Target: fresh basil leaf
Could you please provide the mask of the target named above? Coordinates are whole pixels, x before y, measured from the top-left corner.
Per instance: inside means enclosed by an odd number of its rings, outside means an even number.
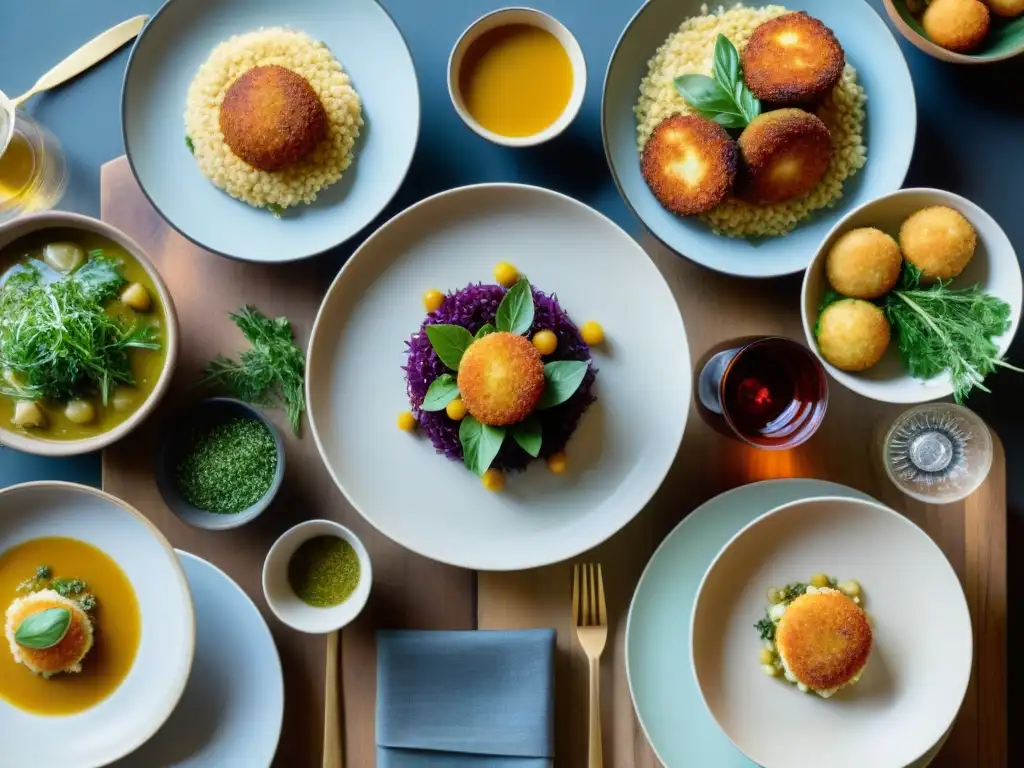
[[[703,75],[695,74],[686,74],[675,78],[674,83],[677,90],[686,102],[699,111],[708,111],[717,112],[723,109],[737,109],[729,92],[724,90],[714,79]]]
[[[719,33],[716,39],[713,60],[713,71],[715,80],[727,91],[732,92],[736,83],[740,81],[740,59],[737,49],[725,35]]]
[[[464,463],[468,469],[481,477],[487,470],[497,454],[504,440],[507,431],[502,427],[494,427],[480,423],[470,415],[466,415],[460,423],[459,435],[464,455]]]
[[[534,306],[532,292],[529,283],[526,279],[522,279],[509,289],[499,305],[496,314],[496,326],[498,331],[503,331],[521,335],[526,333],[532,325],[534,314]]]
[[[15,633],[15,642],[22,647],[41,650],[53,647],[60,643],[67,633],[71,622],[71,613],[69,609],[62,607],[55,607],[38,612],[27,617],[19,626]]]
[[[581,384],[589,367],[589,363],[582,361],[556,361],[545,364],[544,370],[546,385],[537,407],[540,411],[562,404],[574,394]]]
[[[480,328],[475,335],[474,339],[479,339],[485,336],[495,332],[497,330],[495,326],[491,324],[486,324]]]
[[[535,458],[539,455],[542,443],[542,430],[540,421],[535,414],[531,414],[524,420],[515,424],[510,428],[511,434],[518,445],[531,456]]]
[[[457,380],[450,374],[445,373],[436,378],[429,386],[421,407],[423,411],[434,412],[443,410],[447,405],[459,395]]]
[[[721,112],[717,114],[709,115],[703,115],[713,121],[726,128],[735,129],[742,129],[749,123],[744,116],[738,114]]]
[[[761,114],[762,106],[760,101],[747,87],[742,81],[737,85],[737,89],[738,96],[737,101],[748,123],[752,121]]]
[[[458,370],[463,355],[474,339],[468,330],[460,326],[447,324],[426,325],[426,332],[431,345],[443,364],[453,370]]]

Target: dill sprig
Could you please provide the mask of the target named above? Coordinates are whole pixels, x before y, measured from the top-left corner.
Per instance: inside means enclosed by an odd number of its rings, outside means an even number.
[[[767,615],[753,625],[758,631],[761,640],[772,641],[775,639],[776,627],[775,623]]]
[[[243,401],[262,406],[283,406],[294,433],[299,434],[302,414],[305,408],[304,385],[305,355],[295,343],[290,322],[286,317],[268,318],[249,304],[230,316],[252,346],[243,352],[237,361],[220,355],[207,365],[200,383],[222,387]]]
[[[950,370],[955,401],[962,404],[973,388],[990,391],[983,383],[986,376],[1000,367],[1020,372],[1024,371],[1006,362],[992,340],[1008,330],[1011,325],[1009,304],[996,297],[982,292],[978,286],[950,290],[949,283],[940,281],[927,287],[921,288],[921,271],[906,263],[899,286],[885,301],[886,315],[896,332],[898,347],[911,375],[926,379]]]

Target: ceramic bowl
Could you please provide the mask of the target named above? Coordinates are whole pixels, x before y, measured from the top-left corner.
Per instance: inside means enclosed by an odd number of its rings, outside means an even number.
[[[147,273],[156,289],[164,314],[164,342],[166,346],[166,356],[163,369],[152,391],[129,418],[102,434],[77,440],[49,440],[35,434],[13,429],[4,422],[0,422],[0,445],[29,453],[51,457],[74,456],[99,450],[119,440],[136,428],[157,406],[168,390],[177,363],[179,344],[179,327],[173,299],[168,288],[156,267],[138,244],[119,230],[99,220],[73,213],[51,211],[27,216],[0,225],[0,250],[19,238],[33,233],[50,229],[71,229],[97,234],[113,242],[130,254]]]
[[[808,346],[818,355],[829,374],[842,385],[867,398],[885,402],[909,404],[929,401],[949,396],[954,391],[948,372],[926,381],[912,377],[901,360],[894,337],[884,358],[875,366],[863,372],[852,373],[839,370],[821,357],[814,333],[820,305],[829,288],[825,270],[828,251],[839,236],[854,228],[872,226],[897,237],[901,223],[914,212],[930,206],[946,206],[956,209],[968,219],[977,232],[978,244],[974,257],[966,269],[951,283],[954,288],[975,285],[1005,301],[1011,308],[1011,325],[1008,331],[995,340],[1001,355],[1008,350],[1018,326],[1022,307],[1022,282],[1021,271],[1014,248],[997,222],[977,205],[953,193],[941,190],[912,188],[902,190],[867,203],[852,211],[835,225],[819,246],[805,274],[801,297],[802,320]]]
[[[861,768],[866,765],[906,766],[925,755],[946,733],[960,709],[971,673],[973,650],[971,617],[960,581],[946,557],[927,534],[897,512],[870,500],[823,496],[791,502],[757,518],[727,542],[708,569],[697,592],[691,623],[691,662],[706,709],[735,746],[751,760],[766,768]],[[820,571],[840,580],[856,579],[861,583],[863,604],[873,628],[872,649],[860,681],[827,699],[800,691],[782,678],[765,676],[757,657],[763,645],[753,624],[766,616],[766,588],[806,580]]]
[[[447,75],[448,91],[455,110],[466,125],[478,135],[496,144],[511,147],[524,147],[538,145],[558,136],[571,124],[578,114],[586,91],[587,75],[585,59],[578,41],[566,27],[549,14],[529,8],[513,7],[492,11],[473,22],[458,39],[449,57]],[[561,44],[570,58],[573,71],[573,87],[569,101],[560,117],[544,130],[530,136],[520,137],[507,137],[489,130],[478,123],[469,113],[464,103],[459,84],[460,71],[467,50],[481,35],[499,27],[514,24],[523,24],[540,28],[552,34]]]
[[[60,765],[69,768],[99,768],[132,752],[152,737],[174,711],[185,689],[194,659],[196,631],[192,596],[181,564],[165,538],[143,514],[113,496],[86,486],[57,482],[36,482],[0,489],[0,555],[22,542],[49,537],[70,537],[97,547],[118,565],[135,593],[141,618],[141,638],[128,674],[112,693],[89,709],[64,717],[43,716],[18,709],[0,695],[0,742],[5,766]],[[100,650],[104,634],[118,631],[115,624],[104,623],[101,615],[95,648],[90,655]],[[53,697],[77,683],[73,680],[54,680]],[[101,612],[104,595],[99,584],[95,584]],[[76,574],[88,580],[88,573]],[[5,642],[1,653],[8,654]],[[83,668],[91,661],[87,655]]]
[[[864,141],[867,152],[867,164],[843,184],[843,196],[834,207],[817,211],[785,236],[748,239],[718,236],[697,217],[679,217],[662,208],[641,176],[635,113],[641,80],[647,75],[651,58],[685,19],[701,15],[705,0],[648,0],[627,25],[613,51],[605,76],[602,105],[602,132],[606,157],[614,180],[625,203],[655,238],[679,255],[715,271],[731,275],[764,278],[796,273],[805,269],[820,240],[845,213],[863,202],[901,188],[912,156],[916,134],[917,115],[913,82],[901,49],[882,18],[863,0],[806,0],[794,6],[825,22],[836,34],[867,95]]]
[[[280,432],[267,416],[258,409],[237,399],[215,396],[202,401],[190,411],[184,414],[177,413],[172,416],[161,439],[154,472],[158,488],[167,507],[184,522],[196,527],[211,530],[225,530],[239,527],[255,519],[269,507],[281,487],[285,470],[285,448]],[[269,489],[259,501],[246,509],[234,514],[217,514],[195,507],[184,498],[175,484],[175,469],[187,444],[191,430],[197,424],[218,422],[233,418],[254,419],[265,425],[273,437],[277,452],[277,468]]]
[[[371,590],[373,574],[369,554],[359,538],[348,528],[329,520],[311,520],[295,526],[284,533],[272,546],[265,560],[262,576],[264,594],[271,610],[283,623],[298,631],[313,634],[324,634],[339,630],[353,621],[366,605]],[[352,546],[360,562],[360,580],[353,594],[341,604],[326,608],[312,606],[299,599],[288,582],[289,561],[299,547],[309,539],[323,535],[341,537]]]
[[[952,63],[969,65],[996,62],[1014,57],[1024,52],[1024,17],[1019,16],[1015,19],[1003,18],[995,14],[991,14],[991,30],[987,39],[980,50],[970,53],[958,53],[939,46],[929,38],[922,25],[920,18],[911,13],[905,0],[883,0],[885,8],[892,23],[905,39],[920,50],[938,59]]]

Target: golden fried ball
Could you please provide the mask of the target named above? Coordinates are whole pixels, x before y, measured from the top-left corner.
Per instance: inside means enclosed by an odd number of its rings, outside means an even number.
[[[721,202],[731,190],[738,168],[738,156],[736,144],[721,125],[695,115],[675,115],[664,120],[656,127],[644,147],[641,159],[641,172],[649,188],[662,206],[673,213],[686,216],[709,211]]]
[[[265,171],[276,171],[299,160],[313,150],[326,134],[327,115],[318,95],[303,77],[281,66],[254,66],[237,79],[228,89],[222,103],[219,121],[225,141],[233,153],[254,168]]]
[[[866,227],[850,230],[837,239],[829,251],[826,260],[827,279],[835,291],[852,298],[871,299],[880,297],[891,291],[898,281],[902,263],[900,248],[893,237],[875,228]]]
[[[899,231],[899,243],[905,259],[922,271],[922,278],[929,280],[949,280],[959,275],[967,266],[973,257],[977,243],[977,235],[972,225],[962,214],[951,208],[943,206],[934,206],[917,211],[904,221]]]
[[[968,53],[978,48],[988,33],[990,26],[990,12],[988,7],[979,0],[933,0],[925,11],[921,19],[923,27],[929,38],[938,45],[951,51],[962,53]]]
[[[816,335],[820,352],[827,361],[840,370],[855,372],[870,368],[881,360],[889,345],[891,333],[890,325],[882,309],[871,303],[860,299],[843,299],[827,307],[821,314],[818,320]]]
[[[762,24],[754,30],[742,55],[742,70],[747,87],[760,99],[773,104],[804,104],[816,101],[831,92],[838,82],[845,65],[845,54],[833,31],[820,21],[801,11],[784,14]]]
[[[1024,12],[1024,0],[983,0],[991,12],[997,15],[1010,18],[1020,15]]]
[[[833,150],[829,129],[819,117],[800,109],[786,108],[761,114],[748,124],[738,139],[742,162],[737,191],[743,199],[756,204],[774,204],[809,192],[821,179],[829,168]]]
[[[521,421],[535,409],[545,387],[544,368],[540,353],[530,341],[522,336],[506,332],[495,332],[474,341],[464,353],[459,366],[457,381],[462,401],[467,411],[479,422],[493,426],[509,425]]]
[[[81,662],[93,647],[94,637],[91,619],[78,604],[50,589],[45,589],[14,601],[7,610],[5,618],[5,633],[15,661],[24,665],[34,673],[47,677],[60,673],[77,673],[81,671]],[[15,639],[17,629],[23,621],[33,615],[52,608],[63,608],[69,611],[71,618],[69,626],[63,638],[54,646],[44,649],[35,649],[19,645]]]

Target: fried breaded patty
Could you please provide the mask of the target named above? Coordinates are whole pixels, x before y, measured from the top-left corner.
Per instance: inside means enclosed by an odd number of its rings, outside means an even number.
[[[281,66],[254,66],[231,84],[222,102],[219,122],[225,141],[233,153],[254,168],[265,171],[276,171],[299,160],[313,150],[326,134],[327,124],[326,112],[315,91],[303,77]]]
[[[845,53],[831,29],[803,11],[784,14],[762,24],[754,30],[742,55],[742,67],[744,79],[749,89],[761,100],[775,104],[804,104],[813,102],[828,94],[838,83],[845,65]]]
[[[529,340],[522,336],[505,332],[496,332],[474,341],[464,353],[459,366],[457,381],[460,394],[467,411],[479,422],[493,426],[501,426],[519,422],[534,410],[545,388],[544,366],[539,352]]]
[[[776,646],[785,667],[798,681],[813,690],[830,692],[855,680],[865,666],[872,647],[872,631],[864,611],[849,598],[837,590],[825,588],[816,592],[803,595],[795,599],[788,607],[776,629]]]
[[[991,21],[989,7],[978,0],[933,0],[923,14],[921,20],[922,25],[929,38],[938,45],[948,50],[961,53],[967,53],[976,49],[980,46],[989,32]]]
[[[93,646],[93,628],[90,618],[76,603],[59,595],[56,591],[47,589],[15,600],[6,611],[5,634],[15,661],[24,665],[34,673],[47,677],[63,672],[76,673],[81,671],[81,662]],[[63,639],[57,645],[44,649],[36,649],[20,646],[15,639],[16,630],[27,617],[51,608],[65,608],[71,612],[71,622]]]
[[[828,169],[833,151],[829,129],[817,116],[796,108],[787,108],[760,114],[745,128],[738,141],[742,161],[737,188],[739,195],[747,201],[758,204],[772,204],[807,193],[819,182]]]
[[[668,210],[679,215],[693,215],[711,210],[724,199],[732,187],[738,168],[738,153],[736,144],[721,125],[695,115],[675,115],[664,120],[653,131],[643,150],[641,161],[641,168],[645,181],[660,204]]]

